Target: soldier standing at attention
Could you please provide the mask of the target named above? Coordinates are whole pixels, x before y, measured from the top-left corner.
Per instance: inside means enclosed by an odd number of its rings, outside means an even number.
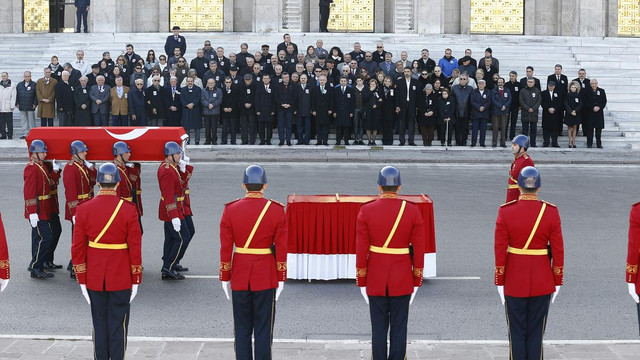
[[[236,360],[250,359],[263,360],[272,360],[271,350],[275,312],[275,304],[281,293],[286,280],[287,238],[287,220],[283,205],[273,200],[266,199],[263,195],[267,185],[266,173],[260,165],[251,165],[244,171],[243,187],[247,192],[245,197],[226,204],[220,223],[220,278],[225,295],[230,299],[229,286],[231,284],[231,297],[233,310]],[[255,358],[252,353],[252,333],[255,339]]]
[[[365,300],[369,304],[372,330],[372,360],[406,360],[407,327],[409,307],[413,301],[418,288],[422,285],[425,247],[425,228],[420,210],[415,204],[399,199],[398,194],[401,186],[400,171],[392,166],[387,166],[379,171],[378,184],[381,195],[378,199],[363,205],[358,213],[356,227],[356,269],[357,283]],[[387,355],[387,336],[390,328],[390,347]]]
[[[10,277],[10,267],[8,250],[6,241],[6,237],[2,220],[1,215],[0,216],[0,292],[4,291],[8,285]]]
[[[141,217],[142,215],[142,206],[140,201],[141,191],[139,188],[140,178],[140,164],[129,162],[131,155],[131,150],[127,143],[123,141],[117,141],[112,147],[112,151],[114,158],[113,162],[117,167],[120,173],[120,184],[117,190],[119,196],[124,199],[135,204],[139,214],[139,219],[141,230],[142,231]]]
[[[528,166],[534,166],[534,162],[528,154],[527,150],[530,144],[527,135],[519,135],[512,139],[512,147],[511,145],[512,152],[515,158],[511,165],[508,181],[506,200],[507,203],[518,199],[520,195],[520,192],[517,179],[522,169]]]
[[[94,358],[102,360],[123,360],[126,352],[130,305],[137,293],[138,287],[142,280],[141,235],[136,207],[131,203],[120,198],[116,190],[120,181],[120,172],[114,164],[107,163],[100,166],[97,179],[100,190],[97,196],[79,206],[76,212],[76,223],[73,236],[72,257],[75,273],[83,295],[91,307],[93,327]]]
[[[543,337],[550,303],[554,302],[563,281],[564,250],[560,216],[555,205],[538,199],[538,194],[541,184],[540,174],[535,167],[527,166],[518,175],[518,184],[521,194],[518,199],[502,205],[497,216],[495,232],[495,284],[506,310],[511,358],[515,360],[543,359]]]

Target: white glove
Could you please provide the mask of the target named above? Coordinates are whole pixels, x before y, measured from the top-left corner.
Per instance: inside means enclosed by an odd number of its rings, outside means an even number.
[[[32,227],[35,228],[36,228],[39,221],[39,217],[38,214],[34,213],[29,215],[29,219]]]
[[[276,290],[275,300],[278,301],[279,298],[281,293],[282,293],[284,285],[284,281],[279,281],[278,284],[278,288]]]
[[[72,224],[75,225],[76,221],[76,217],[74,214],[72,217]]]
[[[221,281],[221,283],[222,287],[227,299],[230,300],[230,293],[229,295],[230,287],[230,282],[228,281]]]
[[[94,164],[89,162],[86,160],[84,160],[84,163],[87,168],[91,169],[94,165]]]
[[[136,296],[137,294],[138,288],[138,284],[133,284],[132,286],[130,300],[130,304]]]
[[[414,289],[410,299],[410,304],[408,305],[412,305],[412,303],[416,295],[417,291],[419,287],[414,287]]]
[[[367,293],[366,287],[360,287],[360,290],[363,297],[367,305],[368,303],[369,305],[369,299]]]
[[[171,220],[173,227],[176,232],[180,232],[181,228],[181,223],[179,218],[173,218]]]
[[[54,171],[59,171],[60,169],[60,164],[57,163],[55,159],[53,160],[52,161],[52,167]]]
[[[0,279],[0,292],[3,292],[7,286],[8,284],[10,279]]]
[[[501,301],[502,305],[506,304],[505,303],[504,290],[504,286],[497,286],[497,288]]]
[[[131,168],[135,167],[135,164],[131,163],[132,162],[129,162],[125,163],[125,166]]]
[[[555,288],[556,290],[553,295],[551,301],[552,305],[554,303],[557,296],[559,292],[561,286],[556,286]]]
[[[628,289],[629,293],[636,303],[639,303],[640,301],[638,294],[636,293],[635,284],[629,283],[628,284]]]
[[[187,156],[183,154],[183,160],[188,164],[190,164],[190,158]]]
[[[81,287],[81,291],[84,297],[89,305],[91,304],[90,298],[88,293],[87,288],[85,284],[81,284],[80,287]]]
[[[186,173],[186,168],[187,162],[184,160],[180,160],[178,166],[179,164],[180,171],[184,173],[185,171]]]

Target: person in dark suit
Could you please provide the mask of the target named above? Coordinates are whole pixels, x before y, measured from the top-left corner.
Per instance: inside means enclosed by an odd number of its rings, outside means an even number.
[[[105,77],[101,75],[96,78],[97,85],[92,86],[90,90],[91,108],[91,113],[93,117],[93,126],[109,126],[110,94],[111,87],[105,84]]]
[[[186,40],[183,36],[179,35],[180,30],[180,26],[173,26],[172,30],[174,35],[168,36],[164,46],[165,54],[169,55],[174,53],[174,48],[180,48],[180,56],[184,56],[186,52]]]
[[[80,86],[74,88],[74,105],[75,109],[74,116],[74,126],[92,126],[91,105],[92,104],[90,96],[90,87],[88,86],[88,82],[87,77],[83,76],[80,80]]]
[[[253,78],[251,74],[245,74],[244,79],[238,94],[238,102],[237,106],[239,110],[239,120],[241,135],[241,144],[244,145],[249,144],[253,145],[255,143],[256,135],[255,97],[256,91],[256,87],[253,82]]]
[[[328,145],[328,134],[330,125],[331,117],[333,113],[333,93],[334,89],[327,84],[327,77],[324,75],[320,75],[318,79],[319,84],[311,90],[311,115],[314,116],[316,124],[316,145]]]
[[[498,74],[498,69],[493,64],[493,58],[491,57],[487,57],[484,59],[484,63],[481,68],[484,72],[484,76],[483,78],[486,82],[486,86],[487,90],[493,90],[495,84],[494,83],[493,78],[495,74]]]
[[[87,17],[90,6],[90,0],[74,0],[74,6],[76,10],[76,33],[81,33],[81,25],[85,26],[84,27],[84,32],[88,34]]]
[[[336,145],[340,145],[343,138],[345,145],[349,145],[351,123],[354,113],[355,102],[353,90],[348,84],[348,78],[345,76],[341,76],[339,85],[334,88],[334,110],[333,112],[334,122],[336,129]]]
[[[485,143],[487,123],[489,121],[491,113],[491,107],[492,95],[491,91],[486,88],[486,81],[481,79],[478,83],[478,88],[473,90],[470,97],[471,109],[472,131],[471,147],[475,147],[478,140],[478,130],[480,133],[479,142],[481,147],[485,147]]]
[[[182,106],[180,99],[180,90],[177,83],[177,77],[173,76],[169,80],[168,89],[164,93],[164,97],[163,102],[165,106],[166,116],[166,126],[180,126],[181,122]]]
[[[127,77],[130,75],[131,71],[130,72],[130,67],[138,63],[138,61],[142,59],[139,55],[134,52],[134,48],[132,44],[127,44],[126,47],[126,51],[124,55],[123,55],[126,61],[125,65],[127,70],[126,72],[123,68],[124,74],[121,75],[127,75]]]
[[[422,49],[421,52],[421,57],[418,61],[420,70],[425,70],[429,73],[433,72],[433,71],[436,66],[436,64],[434,60],[429,58],[429,50],[427,49]]]
[[[296,44],[291,42],[291,38],[290,34],[286,33],[282,36],[284,41],[282,43],[278,44],[276,53],[278,53],[282,50],[287,51],[287,48],[290,43],[293,47],[293,57],[297,56],[298,52],[298,48]],[[268,52],[268,48],[267,46],[267,50]],[[271,58],[269,55],[269,59]]]
[[[78,70],[73,68],[73,66],[69,63],[64,63],[63,67],[65,71],[69,72],[69,79],[68,81],[70,85],[75,87],[79,85],[79,79],[83,76],[81,72]]]
[[[566,75],[562,74],[563,69],[561,64],[556,64],[554,70],[554,74],[547,76],[547,84],[552,81],[556,82],[555,83],[555,93],[557,93],[560,100],[563,105],[566,96],[568,92],[569,83],[568,79]],[[564,121],[565,110],[562,105],[557,111],[557,115],[561,123]]]
[[[393,145],[393,132],[396,114],[395,112],[396,108],[396,92],[391,77],[385,76],[383,82],[383,93],[382,116],[382,145]]]
[[[330,14],[330,4],[333,3],[333,0],[319,0],[319,4],[320,22],[319,26],[320,28],[320,32],[329,32],[327,28],[329,18]]]
[[[543,141],[543,147],[547,147],[551,144],[554,147],[559,147],[557,139],[563,125],[561,114],[563,113],[564,106],[564,102],[559,93],[555,90],[557,87],[555,81],[552,80],[547,83],[547,90],[543,91],[541,96],[542,100],[541,105],[543,110],[542,113]]]
[[[523,89],[528,87],[527,84],[527,79],[533,79],[534,81],[534,87],[541,91],[541,87],[539,79],[533,76],[534,74],[534,68],[531,66],[527,66],[526,71],[526,76],[520,79],[520,87]]]
[[[147,115],[145,98],[143,90],[144,80],[140,79],[136,79],[134,84],[135,86],[130,92],[128,97],[129,107],[129,114],[131,118],[131,126],[147,126]]]
[[[306,74],[301,74],[299,80],[299,84],[295,86],[296,102],[295,113],[297,116],[296,126],[297,124],[297,145],[309,145],[311,130],[311,111],[312,93],[313,85],[308,82],[308,78]]]
[[[73,126],[74,100],[74,89],[69,80],[69,72],[65,70],[62,74],[61,80],[56,83],[55,88],[55,100],[57,107],[57,115],[61,126]]]
[[[400,146],[405,145],[405,134],[407,135],[407,139],[409,146],[416,146],[414,141],[415,131],[416,105],[417,81],[411,77],[411,69],[407,67],[403,70],[404,78],[396,83],[396,107],[395,111],[397,115]]]
[[[604,128],[604,109],[607,104],[607,97],[604,89],[598,87],[598,79],[590,79],[590,89],[584,90],[583,99],[583,111],[586,115],[587,121],[585,131],[587,138],[587,147],[590,148],[593,146],[593,139],[594,131],[595,129],[596,144],[598,148],[603,148],[601,140],[602,129]]]
[[[231,78],[229,76],[225,77],[222,89],[222,103],[220,107],[221,111],[222,125],[221,144],[224,145],[227,143],[227,137],[230,136],[230,142],[232,145],[236,145],[236,131],[239,113],[237,105],[238,101],[239,90],[237,86],[234,85]]]
[[[194,77],[188,77],[186,86],[180,89],[180,101],[182,105],[182,124],[188,136],[190,134],[190,130],[193,129],[195,134],[194,140],[196,145],[199,145],[200,139],[200,130],[202,126],[201,97],[201,89],[197,86],[194,85]]]
[[[507,123],[508,131],[508,139],[514,139],[516,131],[516,126],[520,109],[519,95],[521,86],[517,79],[518,73],[512,70],[509,74],[509,80],[504,85],[505,88],[509,90],[512,100],[510,104],[509,111],[509,119]]]
[[[151,126],[162,126],[166,116],[166,111],[164,101],[166,89],[161,86],[160,85],[161,76],[157,75],[152,78],[152,85],[146,88],[144,92],[148,116],[148,120]]]
[[[586,74],[586,70],[582,68],[578,70],[578,78],[571,80],[578,82],[580,86],[580,94],[581,96],[586,93],[586,92],[590,87],[590,80]],[[582,111],[580,119],[580,123],[578,126],[578,130],[576,130],[576,134],[579,129],[581,123],[583,130],[583,135],[586,136],[586,130],[587,115],[585,111]]]
[[[385,75],[386,76],[391,76],[395,70],[395,65],[392,61],[392,54],[387,52],[385,52],[385,54],[384,61],[379,63],[378,68],[378,70],[382,71]]]
[[[274,97],[275,93],[271,84],[271,78],[267,73],[262,76],[262,83],[256,86],[256,94],[255,101],[258,130],[258,134],[260,139],[260,145],[271,145],[272,134],[273,130],[273,117],[275,114],[276,105]]]
[[[291,146],[291,137],[293,113],[295,108],[296,92],[289,80],[290,77],[288,73],[284,72],[281,77],[282,82],[276,85],[274,98],[277,105],[278,126],[279,146],[283,146],[286,140],[287,146]]]

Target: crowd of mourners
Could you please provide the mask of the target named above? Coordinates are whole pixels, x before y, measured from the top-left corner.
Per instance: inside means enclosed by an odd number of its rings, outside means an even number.
[[[251,54],[246,43],[240,44],[240,51],[227,53],[223,47],[214,48],[207,39],[191,61],[185,58],[187,42],[176,27],[167,40],[162,55],[150,50],[141,56],[127,43],[125,52],[114,59],[105,51],[97,62],[85,60],[83,50],[77,50],[76,59],[63,63],[54,55],[40,78],[34,82],[31,72],[25,71],[23,80],[15,85],[4,72],[0,84],[0,138],[13,138],[13,108],[19,109],[24,139],[35,124],[36,114],[42,126],[54,126],[54,118],[60,126],[183,126],[196,146],[201,143],[204,128],[204,145],[231,144],[245,144],[272,145],[273,129],[277,128],[279,145],[310,145],[328,145],[328,133],[335,131],[335,145],[392,145],[397,135],[396,144],[415,146],[416,132],[424,146],[505,146],[518,132],[529,136],[532,148],[537,146],[537,124],[541,118],[543,146],[559,147],[558,138],[566,124],[569,148],[576,148],[576,136],[581,125],[589,148],[593,146],[593,136],[600,149],[607,96],[596,79],[588,79],[585,69],[579,69],[577,78],[569,81],[560,64],[556,65],[543,90],[530,65],[521,78],[516,71],[501,70],[499,61],[489,47],[478,60],[468,48],[458,60],[448,48],[439,60],[431,59],[429,49],[422,49],[419,59],[409,60],[407,51],[402,51],[398,60],[379,43],[372,51],[363,50],[357,41],[349,50],[335,46],[328,49],[321,39],[300,52],[287,33],[275,49],[266,44],[257,52]],[[488,127],[492,130],[491,144],[484,144]],[[517,132],[518,118],[522,124]]]

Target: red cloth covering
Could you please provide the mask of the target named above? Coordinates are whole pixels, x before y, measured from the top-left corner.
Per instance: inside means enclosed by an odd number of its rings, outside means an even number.
[[[288,253],[329,254],[356,254],[356,220],[360,207],[364,203],[378,198],[377,195],[294,195],[288,195],[287,201],[288,233]],[[425,230],[425,253],[436,253],[433,202],[429,196],[422,194],[418,195],[400,195],[399,198],[416,203],[424,218]]]
[[[82,140],[89,149],[87,159],[91,161],[113,161],[112,145],[118,141],[125,141],[131,149],[132,156],[130,160],[135,162],[146,161],[164,161],[163,149],[166,142],[174,141],[182,145],[182,140],[188,138],[183,127],[38,127],[30,130],[26,139],[27,143],[27,149],[32,140],[39,139],[44,141],[48,148],[47,159],[71,159],[70,145],[73,140]]]

